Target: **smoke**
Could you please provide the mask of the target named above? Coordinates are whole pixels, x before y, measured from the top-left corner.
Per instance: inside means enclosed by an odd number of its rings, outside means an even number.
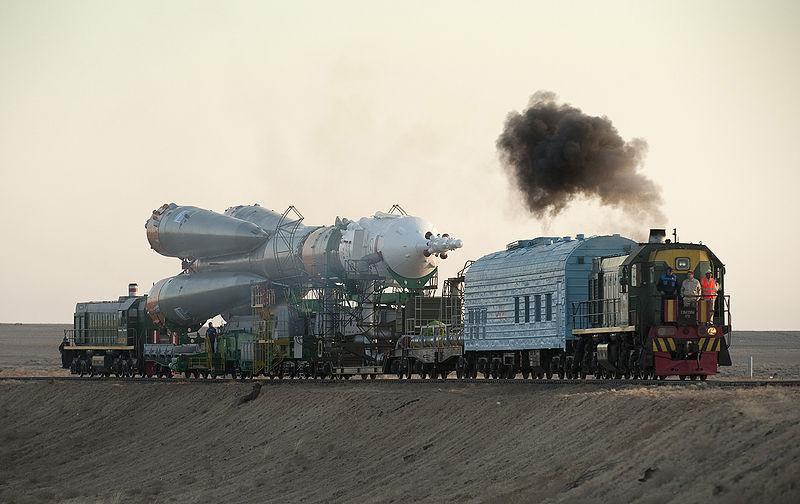
[[[607,117],[592,117],[567,104],[558,104],[556,94],[546,91],[538,91],[531,98],[527,109],[521,113],[512,112],[508,115],[504,130],[497,140],[497,145],[503,164],[522,194],[527,207],[536,217],[557,216],[577,196],[599,199],[600,204],[621,209],[632,219],[641,219],[653,224],[662,224],[665,218],[659,208],[662,202],[659,186],[636,170],[643,164],[647,149],[647,141],[637,138],[625,143]]]

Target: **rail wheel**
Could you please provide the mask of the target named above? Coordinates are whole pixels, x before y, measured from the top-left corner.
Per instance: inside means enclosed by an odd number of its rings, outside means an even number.
[[[521,371],[523,379],[525,380],[529,379],[530,373],[531,372],[527,369],[524,369]]]
[[[679,379],[682,381],[686,380],[687,376],[688,375],[679,375]]]
[[[552,379],[553,373],[551,371],[547,371],[545,374],[547,380],[548,378],[548,380]]]
[[[191,373],[190,370],[186,369],[184,373],[185,378],[189,379],[191,377]]]
[[[702,381],[706,381],[708,377],[708,375],[702,374],[700,375],[698,376],[700,376],[700,380]]]

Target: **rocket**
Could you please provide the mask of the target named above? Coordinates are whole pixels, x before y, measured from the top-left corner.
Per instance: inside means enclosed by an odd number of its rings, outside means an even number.
[[[439,263],[449,252],[463,246],[461,241],[439,233],[433,224],[420,217],[379,212],[355,221],[337,218],[331,226],[306,226],[293,206],[282,214],[254,205],[230,207],[222,214],[192,206],[180,206],[170,202],[155,210],[145,224],[147,238],[152,248],[161,255],[182,259],[183,273],[159,281],[151,289],[145,309],[155,323],[162,326],[169,324],[185,327],[197,326],[219,314],[240,311],[250,307],[250,285],[267,281],[297,287],[318,281],[340,281],[362,278],[368,273],[388,286],[405,287],[422,286],[435,272]]]

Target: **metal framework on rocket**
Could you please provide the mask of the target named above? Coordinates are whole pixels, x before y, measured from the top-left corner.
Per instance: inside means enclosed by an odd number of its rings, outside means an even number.
[[[257,205],[230,207],[222,214],[191,206],[181,206],[171,203],[154,210],[145,225],[148,240],[152,248],[162,255],[182,259],[182,274],[158,281],[149,292],[146,310],[155,323],[162,326],[196,328],[219,313],[225,316],[250,313],[251,285],[266,283],[279,288],[286,306],[302,298],[315,298],[318,309],[315,332],[330,336],[355,319],[365,333],[377,325],[374,312],[388,288],[420,293],[434,276],[440,260],[447,258],[447,253],[462,246],[461,241],[439,233],[428,220],[408,215],[396,204],[389,213],[380,212],[356,221],[337,218],[332,226],[306,226],[300,213],[293,206],[280,214]]]

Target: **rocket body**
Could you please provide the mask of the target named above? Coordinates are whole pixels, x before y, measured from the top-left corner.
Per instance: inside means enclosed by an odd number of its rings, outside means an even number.
[[[381,213],[354,221],[337,219],[333,226],[304,226],[299,218],[294,220],[256,205],[231,207],[223,215],[195,207],[166,204],[155,211],[145,225],[150,246],[162,255],[181,258],[186,269],[182,275],[161,281],[152,288],[147,310],[156,323],[194,326],[217,314],[239,309],[243,302],[249,302],[250,284],[269,280],[293,286],[315,279],[346,279],[367,271],[373,272],[384,278],[387,285],[399,285],[404,281],[417,281],[431,276],[448,251],[461,247],[461,241],[439,236],[433,224],[419,217]]]

